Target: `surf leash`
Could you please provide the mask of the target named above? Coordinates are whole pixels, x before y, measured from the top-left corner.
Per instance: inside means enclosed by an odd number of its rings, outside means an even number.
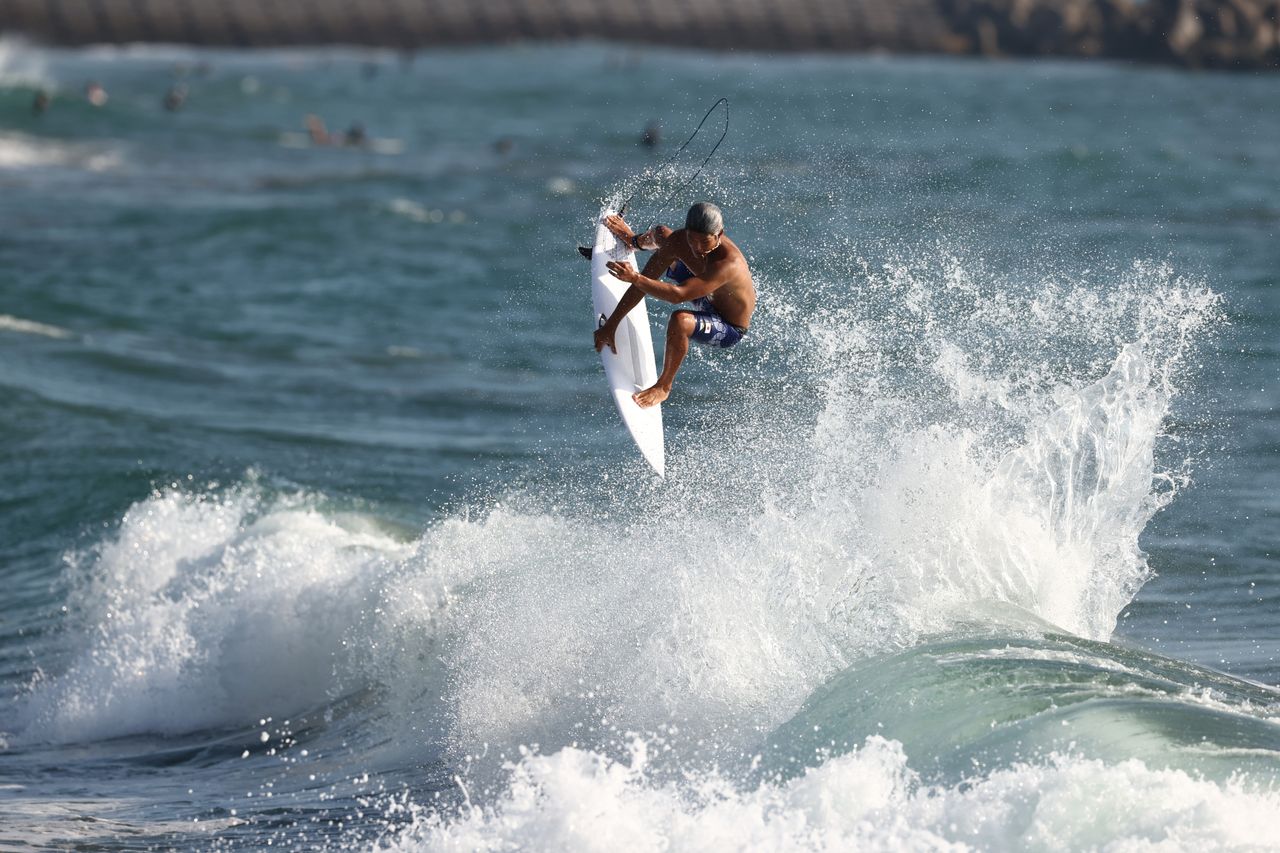
[[[655,177],[672,165],[679,156],[694,140],[714,111],[722,104],[724,105],[724,129],[718,140],[696,171],[670,194],[659,206],[664,208],[695,179],[699,176],[726,137],[729,129],[729,103],[726,97],[722,97],[713,104],[697,127],[687,140],[653,173]],[[623,215],[636,195],[641,191],[638,187],[619,208],[618,216]]]

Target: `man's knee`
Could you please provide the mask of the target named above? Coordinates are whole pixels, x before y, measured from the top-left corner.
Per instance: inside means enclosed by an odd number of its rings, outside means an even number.
[[[671,315],[668,328],[668,332],[677,332],[686,337],[691,336],[695,330],[697,321],[695,316],[692,312],[686,311],[676,311]]]

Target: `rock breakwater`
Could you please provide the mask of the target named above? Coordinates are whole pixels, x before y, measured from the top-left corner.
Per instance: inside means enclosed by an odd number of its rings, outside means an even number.
[[[633,4],[609,4],[584,0],[289,0],[5,0],[0,6],[0,32],[55,44],[159,42],[225,46],[265,46],[311,44],[362,44],[408,49],[469,43],[594,38],[728,50],[868,51],[1023,56],[1096,57],[1171,64],[1184,67],[1250,70],[1280,68],[1280,0],[757,0],[646,0]]]

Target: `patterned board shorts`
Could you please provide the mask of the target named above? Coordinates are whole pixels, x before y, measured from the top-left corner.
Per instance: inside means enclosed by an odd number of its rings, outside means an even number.
[[[746,333],[745,329],[731,325],[720,316],[707,297],[702,297],[692,301],[693,310],[689,311],[695,318],[696,323],[692,338],[697,343],[708,346],[722,348],[729,348],[737,344]],[[679,284],[683,283],[694,275],[682,261],[677,260],[666,273],[666,277]]]
[[[721,348],[730,348],[739,342],[745,334],[745,330],[730,324],[719,315],[706,297],[702,297],[691,302],[696,323],[692,339],[702,345]]]

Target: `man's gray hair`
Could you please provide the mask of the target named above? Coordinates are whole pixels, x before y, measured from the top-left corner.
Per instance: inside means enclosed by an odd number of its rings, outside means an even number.
[[[687,214],[685,226],[687,230],[693,231],[701,234],[714,235],[719,234],[723,229],[723,218],[721,210],[717,205],[707,202],[700,202],[692,205]]]

